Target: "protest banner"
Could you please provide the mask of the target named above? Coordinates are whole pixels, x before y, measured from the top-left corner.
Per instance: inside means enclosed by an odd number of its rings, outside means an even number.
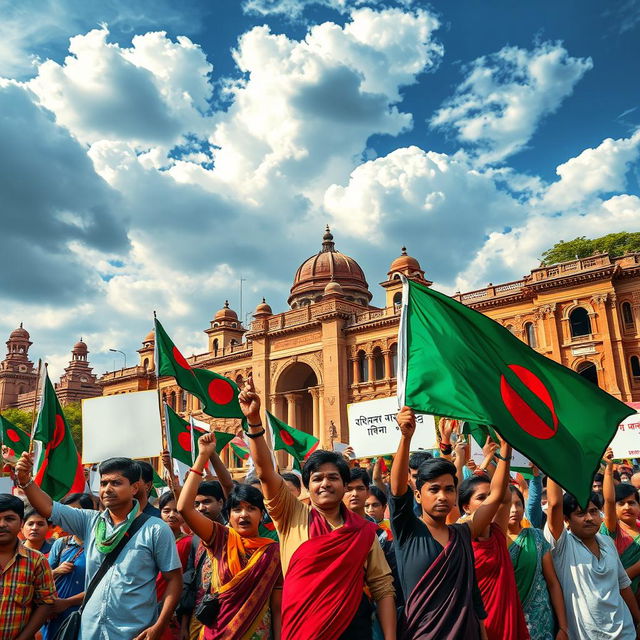
[[[618,426],[618,430],[610,446],[612,450],[615,459],[635,458],[640,456],[640,412],[630,415]],[[640,403],[636,402],[627,403],[636,410],[640,410]]]
[[[397,397],[390,397],[348,404],[347,408],[349,431],[349,444],[353,449],[357,458],[377,456],[396,452],[400,438],[400,431],[395,418],[398,411]],[[417,424],[415,434],[412,440],[412,450],[429,449],[437,448],[434,417],[429,415],[419,414],[416,417]]]
[[[2,476],[4,477],[0,477],[0,493],[11,494],[14,486],[14,483],[11,477],[7,476]]]
[[[82,456],[84,464],[99,462],[110,457],[121,456],[132,458],[140,458],[157,457],[162,450],[161,422],[156,390],[85,399],[82,403],[83,452]]]

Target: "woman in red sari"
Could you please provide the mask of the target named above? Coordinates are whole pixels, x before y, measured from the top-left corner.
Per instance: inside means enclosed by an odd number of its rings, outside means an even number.
[[[484,622],[488,640],[529,640],[530,636],[524,616],[517,589],[514,571],[508,549],[506,533],[511,503],[511,492],[507,489],[504,494],[502,504],[493,521],[480,536],[472,541],[477,582],[480,590],[487,617]],[[466,478],[460,486],[458,503],[460,511],[463,515],[462,520],[473,514],[489,495],[491,485],[487,475]]]
[[[202,629],[201,640],[280,640],[281,617],[279,606],[282,580],[278,543],[271,539],[259,537],[258,530],[264,510],[263,498],[260,491],[248,485],[235,485],[228,498],[229,528],[207,518],[195,509],[194,501],[202,475],[211,455],[215,450],[215,434],[207,433],[198,440],[199,453],[179,497],[178,508],[188,526],[201,538],[207,549],[211,563],[211,574],[210,583],[204,586],[217,602],[217,612],[212,623]]]

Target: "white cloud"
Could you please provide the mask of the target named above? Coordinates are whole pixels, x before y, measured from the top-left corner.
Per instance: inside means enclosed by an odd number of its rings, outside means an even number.
[[[480,162],[487,163],[500,162],[522,149],[533,135],[542,118],[556,111],[567,97],[571,95],[576,84],[593,65],[591,58],[572,58],[560,43],[544,43],[529,51],[521,48],[508,46],[493,54],[477,58],[469,67],[467,76],[450,99],[431,117],[430,126],[454,130],[460,143],[472,147]]]
[[[388,5],[392,2],[388,0],[243,0],[243,10],[248,13],[253,13],[264,16],[275,14],[279,14],[292,18],[299,18],[307,8],[314,6],[323,6],[337,11],[342,13],[346,13],[356,7],[363,5]],[[409,6],[413,4],[413,0],[399,0],[394,3],[403,6]]]

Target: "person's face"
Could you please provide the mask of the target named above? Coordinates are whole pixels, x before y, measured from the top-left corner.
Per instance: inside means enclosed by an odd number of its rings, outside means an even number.
[[[592,486],[592,491],[602,494],[602,481],[596,480],[594,480]]]
[[[84,467],[83,469],[84,479],[85,477],[85,482],[89,483],[90,473],[90,468],[88,467]]]
[[[629,483],[630,481],[630,474],[625,472],[621,472],[620,477],[622,483]]]
[[[416,492],[416,481],[418,473],[418,469],[411,469],[410,467],[408,478],[408,483],[412,491]]]
[[[101,501],[107,509],[117,509],[126,505],[132,501],[140,489],[141,482],[137,481],[132,483],[124,476],[118,472],[101,475],[99,492]]]
[[[366,500],[369,494],[368,488],[361,479],[355,480],[357,481],[349,482],[346,486],[346,491],[343,498],[343,502],[347,508],[353,511],[360,512],[364,511]]]
[[[332,463],[324,463],[310,475],[308,488],[311,501],[313,505],[323,509],[334,507],[341,502],[345,493],[346,487],[337,466]]]
[[[374,495],[370,494],[367,498],[365,502],[365,514],[372,518],[377,522],[381,522],[384,518],[384,507],[380,501]]]
[[[640,505],[636,499],[635,495],[631,495],[621,500],[616,502],[616,512],[618,519],[628,526],[635,528],[636,522],[640,517]]]
[[[8,545],[15,544],[15,541],[21,529],[23,522],[17,513],[13,511],[4,511],[0,513],[0,545]]]
[[[138,489],[134,497],[139,500],[144,500],[148,499],[148,498],[151,493],[153,486],[153,482],[145,482],[141,480],[138,484],[139,484]]]
[[[39,515],[33,515],[26,519],[22,527],[22,533],[26,541],[38,544],[43,542],[46,538],[49,529],[49,525],[46,519]]]
[[[486,500],[490,493],[490,482],[483,482],[477,484],[474,489],[474,491],[468,504],[463,507],[466,514],[473,514],[477,509]]]
[[[223,504],[223,500],[219,500],[212,496],[198,494],[195,498],[194,503],[194,508],[200,513],[211,520],[216,520],[219,516],[222,510]]]
[[[299,497],[301,493],[301,490],[292,482],[288,480],[285,480],[285,483],[290,492],[296,497]]]
[[[636,489],[640,489],[640,473],[634,473],[631,477],[630,481],[631,483]]]
[[[176,507],[176,500],[171,500],[161,509],[161,519],[167,523],[174,533],[179,532],[184,522]]]
[[[236,532],[245,537],[257,537],[258,531],[262,516],[262,511],[256,506],[242,500],[240,504],[232,508],[229,515],[229,524]]]
[[[453,476],[450,474],[444,474],[424,483],[421,487],[420,491],[415,491],[415,498],[417,502],[421,504],[422,511],[435,520],[445,520],[455,504],[457,496],[457,492]]]
[[[602,519],[599,508],[590,501],[586,510],[578,509],[571,513],[567,521],[571,531],[577,537],[582,540],[592,539],[598,531],[602,523]]]
[[[520,524],[524,516],[524,506],[519,496],[515,492],[511,492],[511,506],[509,516],[509,525],[515,525]]]

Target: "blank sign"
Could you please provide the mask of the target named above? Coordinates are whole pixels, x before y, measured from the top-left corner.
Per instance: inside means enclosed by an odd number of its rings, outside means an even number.
[[[162,450],[162,431],[157,392],[153,390],[133,393],[87,399],[82,402],[83,449],[82,454],[83,463],[97,463],[111,457],[121,456],[132,458],[145,458],[159,456]]]

